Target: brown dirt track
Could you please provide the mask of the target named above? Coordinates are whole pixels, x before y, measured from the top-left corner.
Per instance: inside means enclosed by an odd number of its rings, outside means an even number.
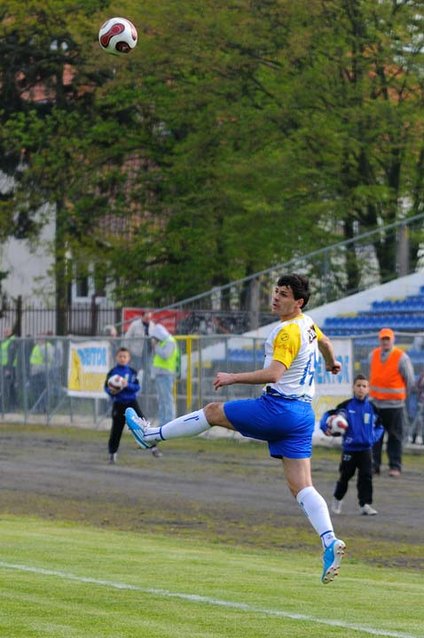
[[[265,445],[225,439],[206,440],[202,438],[173,441],[163,445],[164,458],[154,459],[149,452],[139,451],[128,434],[123,437],[118,464],[112,467],[107,464],[106,446],[108,433],[104,432],[57,427],[1,424],[0,429],[0,514],[28,515],[117,528],[185,536],[190,535],[258,548],[271,547],[278,550],[303,547],[307,551],[319,552],[319,542],[283,482],[280,462],[269,459]],[[350,558],[360,560],[365,558],[381,565],[402,565],[415,569],[424,568],[424,454],[405,454],[404,472],[399,480],[383,475],[376,478],[374,503],[379,512],[378,517],[359,516],[354,479],[347,494],[343,515],[333,518],[337,533],[347,542]],[[336,478],[339,452],[333,449],[315,448],[313,464],[315,484],[329,502]]]

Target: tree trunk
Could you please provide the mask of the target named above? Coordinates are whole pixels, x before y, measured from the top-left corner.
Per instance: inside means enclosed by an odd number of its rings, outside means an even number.
[[[346,263],[347,285],[347,291],[354,291],[359,288],[360,280],[360,272],[355,251],[350,244],[346,251]],[[353,239],[354,235],[353,221],[351,217],[347,217],[344,224],[344,235],[346,240]]]

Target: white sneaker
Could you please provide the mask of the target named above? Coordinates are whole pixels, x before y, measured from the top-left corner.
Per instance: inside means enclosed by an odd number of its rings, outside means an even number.
[[[109,455],[109,464],[114,465],[112,464],[116,464],[117,460],[117,453],[113,453]]]
[[[362,516],[363,515],[367,515],[371,516],[379,514],[378,513],[378,511],[373,508],[370,504],[366,504],[360,508]]]
[[[341,514],[342,508],[343,500],[338,500],[335,498],[333,498],[331,506],[331,511],[336,514]]]

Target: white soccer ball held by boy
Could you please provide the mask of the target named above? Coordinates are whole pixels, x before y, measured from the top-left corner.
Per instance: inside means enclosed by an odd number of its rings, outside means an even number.
[[[327,429],[326,434],[333,436],[341,436],[345,434],[348,427],[348,422],[343,414],[338,413],[329,416],[326,421],[327,425]]]
[[[123,377],[117,374],[111,376],[108,380],[108,386],[110,390],[114,393],[117,393],[121,391],[126,385],[126,379]]]

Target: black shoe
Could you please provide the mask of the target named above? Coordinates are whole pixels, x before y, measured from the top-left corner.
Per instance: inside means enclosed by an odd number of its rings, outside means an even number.
[[[378,467],[374,467],[373,470],[373,475],[380,475],[380,468]]]

